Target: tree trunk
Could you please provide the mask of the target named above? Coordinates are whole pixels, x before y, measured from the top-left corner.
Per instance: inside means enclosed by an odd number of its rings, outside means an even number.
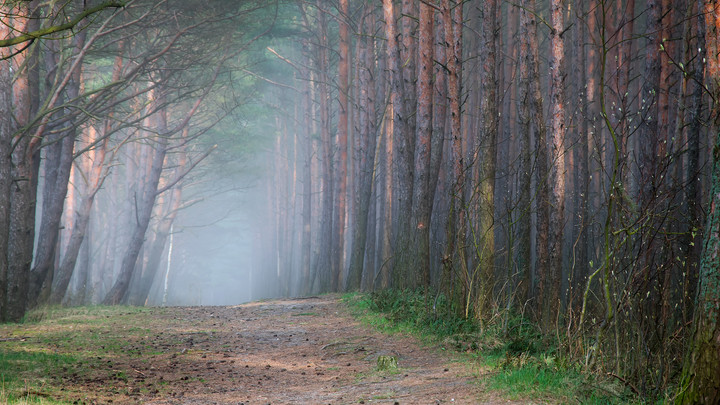
[[[549,176],[550,200],[550,221],[552,225],[552,229],[549,235],[548,278],[548,286],[543,297],[542,328],[547,333],[553,331],[560,307],[560,295],[563,258],[562,254],[565,219],[564,211],[565,201],[565,136],[567,129],[565,125],[565,112],[566,108],[564,82],[565,71],[564,60],[564,41],[560,34],[564,31],[563,11],[563,0],[551,0],[551,50],[550,73],[551,77],[550,90],[550,120],[551,146]]]
[[[23,127],[31,121],[31,88],[34,84],[30,81],[28,67],[26,63],[34,47],[18,53],[10,61],[15,77],[11,86],[13,114],[10,115],[15,125],[11,124],[10,133],[12,137],[12,165],[11,178],[13,182],[10,192],[10,221],[9,228],[7,288],[7,319],[11,321],[19,321],[26,312],[29,283],[29,273],[32,260],[35,228],[35,212],[38,165],[39,157],[35,148],[31,146],[29,129]],[[18,14],[10,24],[16,29],[23,31],[27,29],[28,4],[16,6],[11,12]],[[20,49],[11,48],[12,52]]]
[[[641,119],[638,130],[639,152],[639,183],[637,202],[642,213],[649,214],[659,181],[656,177],[659,157],[657,155],[659,144],[658,98],[660,93],[660,47],[662,42],[661,5],[660,0],[647,0],[646,31],[647,42],[645,52],[645,64],[641,97],[640,112]],[[647,271],[652,261],[652,241],[645,240],[641,245],[640,264],[642,273]],[[650,230],[645,234],[651,234]],[[646,239],[652,236],[646,235]]]
[[[75,214],[75,221],[63,259],[57,271],[57,276],[51,293],[49,299],[49,303],[54,304],[60,304],[65,295],[76,265],[79,253],[87,232],[91,212],[95,197],[106,177],[102,172],[105,162],[105,157],[108,144],[109,138],[105,138],[97,149],[91,152],[86,153],[93,153],[93,164],[91,168],[88,172],[83,174],[88,181],[81,203]],[[89,142],[94,142],[96,137],[91,136]]]
[[[520,308],[524,307],[530,297],[531,277],[532,264],[531,259],[532,206],[531,197],[532,169],[531,164],[531,122],[530,75],[532,63],[532,57],[530,45],[530,36],[534,31],[534,20],[528,11],[521,9],[520,14],[520,22],[519,37],[520,41],[519,62],[518,107],[519,153],[518,208],[519,206],[517,263],[519,275],[519,281],[517,297]]]
[[[372,231],[368,226],[373,182],[374,162],[376,144],[374,131],[370,121],[374,119],[374,107],[371,109],[371,101],[370,88],[375,86],[371,81],[372,75],[372,64],[368,64],[369,60],[369,55],[372,51],[372,41],[362,36],[369,32],[367,24],[372,31],[372,26],[364,18],[361,24],[362,29],[358,49],[358,85],[357,90],[358,106],[357,129],[354,133],[356,140],[354,151],[357,169],[356,173],[357,185],[355,192],[355,221],[353,234],[352,249],[347,289],[351,290],[360,289],[363,274],[368,266],[365,261],[366,250],[369,246],[368,241],[368,233]]]
[[[414,156],[413,186],[412,221],[414,242],[409,253],[413,259],[404,264],[412,266],[406,270],[406,275],[402,287],[416,288],[421,286],[428,287],[430,279],[430,224],[431,204],[430,177],[433,99],[433,54],[434,50],[433,41],[433,8],[425,3],[420,3],[419,41],[419,60],[417,86],[417,102],[416,125],[417,133],[415,141]]]
[[[720,324],[720,256],[720,149],[716,146],[713,153],[711,198],[704,237],[704,244],[698,282],[693,325],[693,336],[687,349],[688,356],[685,361],[680,385],[680,393],[675,403],[680,404],[713,404],[720,403]],[[720,56],[717,52],[720,44],[720,11],[716,2],[711,0],[707,0],[702,4],[705,17],[705,41],[707,49],[707,67],[705,81],[716,100],[720,95]],[[715,138],[715,144],[720,146],[720,131]]]
[[[537,233],[536,241],[537,263],[536,270],[538,283],[537,302],[538,315],[542,314],[543,309],[541,303],[550,279],[549,260],[549,223],[550,219],[548,181],[548,151],[546,139],[546,128],[543,113],[543,100],[540,86],[538,42],[534,15],[532,18],[531,31],[529,35],[531,64],[530,77],[532,114],[536,133],[535,146],[537,153],[536,159],[537,165],[536,177],[537,189],[536,197],[537,217]],[[527,5],[530,10],[535,10],[535,0],[530,0]]]
[[[49,147],[46,153],[45,168],[46,174],[43,193],[42,218],[40,225],[35,261],[35,265],[31,272],[31,281],[29,295],[29,302],[31,306],[47,298],[54,278],[56,257],[59,253],[56,250],[62,216],[72,167],[75,141],[77,134],[77,122],[72,118]],[[65,88],[65,97],[67,101],[74,100],[79,96],[82,78],[81,73],[82,63],[78,63],[75,69],[71,74],[71,80]],[[77,58],[85,43],[86,31],[84,30],[73,36],[73,51]],[[73,111],[69,108],[65,110],[66,115],[72,117]],[[45,293],[41,296],[43,289]]]
[[[401,119],[395,111],[396,120],[394,125],[399,127],[393,142],[394,149],[393,158],[395,176],[393,180],[393,199],[396,204],[394,208],[392,277],[394,286],[400,288],[412,286],[413,281],[408,272],[411,268],[413,263],[413,241],[412,216],[414,173],[415,129],[415,121],[413,115],[416,111],[416,46],[413,36],[415,32],[415,21],[411,18],[416,15],[415,8],[415,2],[411,0],[402,0],[402,46],[400,50],[400,56],[402,60],[402,76],[401,89],[398,97],[403,104],[403,114]]]
[[[6,119],[0,119],[0,322],[8,321],[7,314],[8,251],[9,245],[10,212],[12,177],[12,162],[11,158],[12,146],[12,135],[13,131],[12,120]],[[11,60],[6,58],[14,51],[10,48],[0,48],[0,117],[10,117],[12,113],[12,81]],[[10,33],[10,27],[6,24],[0,24],[0,38],[6,38]],[[9,13],[11,7],[1,6],[0,11],[4,13]]]
[[[693,336],[688,347],[688,357],[685,362],[681,382],[681,393],[677,400],[677,404],[715,404],[720,403],[720,350],[720,309],[717,304],[720,300],[720,152],[716,147],[714,154],[710,210],[708,214],[703,253],[698,282],[693,331]],[[720,133],[717,134],[716,143],[720,141]]]
[[[465,163],[464,158],[461,107],[462,40],[463,4],[443,0],[442,5],[445,34],[447,68],[448,72],[447,83],[448,100],[450,115],[450,135],[451,143],[450,147],[452,179],[452,191],[451,214],[448,220],[448,232],[447,237],[448,243],[443,260],[445,274],[443,282],[448,296],[459,308],[464,308],[466,301],[458,289],[459,282],[467,272],[467,263],[465,253],[465,200],[464,196],[465,182]]]
[[[144,274],[142,278],[137,296],[137,300],[136,305],[147,305],[152,285],[161,269],[160,266],[167,241],[182,200],[182,189],[181,185],[177,185],[169,191],[170,195],[163,217],[159,222],[155,230],[155,238],[151,247]],[[184,170],[187,160],[184,156],[182,156],[176,173],[180,173]]]
[[[574,20],[575,29],[571,29],[573,36],[573,53],[572,66],[573,82],[572,93],[574,101],[578,106],[574,115],[577,123],[574,130],[571,166],[573,173],[573,204],[572,225],[573,255],[574,259],[571,263],[571,268],[569,294],[569,305],[576,309],[577,301],[584,285],[584,280],[587,273],[588,254],[587,233],[587,174],[587,158],[589,145],[587,133],[588,119],[587,119],[585,79],[586,75],[585,39],[586,27],[578,15]],[[576,0],[575,7],[581,7],[577,12],[582,14],[582,2]]]
[[[344,271],[345,233],[347,203],[346,202],[347,192],[348,156],[347,152],[348,146],[348,105],[350,53],[350,42],[347,19],[350,18],[349,13],[348,0],[340,0],[339,33],[339,54],[340,58],[338,64],[338,111],[337,144],[338,152],[337,169],[335,173],[337,180],[337,189],[335,190],[334,231],[332,259],[332,290],[337,292],[340,288],[340,277]]]
[[[386,288],[390,286],[391,281],[393,224],[396,210],[394,201],[393,184],[396,178],[394,171],[393,158],[395,140],[400,138],[402,129],[401,123],[404,116],[404,109],[401,100],[401,75],[399,61],[399,49],[393,0],[383,0],[383,14],[385,26],[387,70],[389,102],[386,108],[387,122],[384,133],[384,156],[383,163],[384,175],[382,195],[383,207],[383,217],[381,234],[380,273],[379,287]]]
[[[391,114],[388,124],[385,146],[385,159],[386,174],[385,181],[387,206],[385,208],[386,215],[383,246],[382,280],[381,285],[390,285],[395,281],[394,262],[392,247],[396,234],[396,224],[398,216],[400,200],[397,189],[401,181],[399,161],[401,156],[398,144],[405,143],[404,137],[406,112],[402,96],[402,73],[399,60],[400,54],[394,7],[392,0],[383,0],[383,5],[387,45],[387,53],[389,77],[390,106]]]
[[[701,201],[703,201],[702,190],[700,180],[700,151],[704,90],[701,85],[705,68],[705,16],[698,12],[698,16],[694,17],[692,25],[696,35],[698,52],[695,56],[692,76],[698,81],[693,83],[693,90],[689,110],[687,139],[688,145],[685,195],[688,222],[687,241],[682,245],[687,246],[685,271],[687,275],[684,285],[683,325],[688,322],[693,307],[702,247],[702,222]],[[697,10],[703,10],[703,0],[697,0]]]
[[[301,290],[303,295],[309,295],[313,286],[310,285],[312,233],[312,157],[313,153],[312,138],[312,111],[313,107],[310,89],[313,84],[308,81],[303,97],[305,101],[305,136],[303,140],[303,156],[302,181],[303,185],[302,194],[302,225],[301,248]]]
[[[153,114],[156,131],[161,134],[154,145],[152,157],[149,161],[148,174],[139,192],[133,196],[137,209],[134,215],[136,219],[128,245],[122,260],[118,275],[112,287],[103,300],[104,305],[115,305],[123,302],[130,285],[131,280],[136,267],[136,263],[145,239],[145,234],[150,221],[156,196],[157,189],[162,172],[168,139],[166,135],[167,129],[167,110],[161,109]],[[158,96],[151,105],[159,106],[163,105],[162,96]]]
[[[436,281],[438,259],[437,248],[446,244],[447,240],[441,240],[442,235],[441,228],[446,228],[449,208],[446,204],[452,199],[448,191],[451,187],[451,176],[447,175],[452,172],[442,160],[445,154],[445,161],[452,161],[447,155],[446,140],[447,113],[449,104],[447,70],[447,56],[446,30],[453,27],[447,28],[444,19],[444,11],[435,11],[434,64],[433,106],[430,168],[429,172],[430,212],[431,223],[439,222],[445,224],[438,228],[436,224],[429,230],[430,244],[430,261],[431,283]],[[442,9],[442,5],[439,1],[435,3]]]
[[[478,227],[480,234],[475,236],[473,242],[479,255],[477,259],[480,270],[479,278],[476,282],[478,286],[478,292],[475,317],[484,321],[488,320],[492,312],[493,294],[495,279],[495,230],[494,224],[495,202],[495,182],[497,163],[498,114],[497,97],[498,90],[496,54],[497,48],[497,39],[496,16],[497,2],[493,0],[485,0],[483,4],[483,10],[482,47],[480,51],[482,66],[480,115],[482,119],[481,130],[481,141],[482,158],[480,170]]]
[[[332,288],[332,259],[333,203],[333,185],[332,142],[330,134],[330,127],[328,76],[328,45],[327,28],[324,13],[320,12],[318,17],[321,45],[317,47],[317,57],[319,73],[319,87],[318,91],[320,115],[320,132],[322,175],[322,190],[320,248],[318,254],[319,279],[320,291],[327,292]]]

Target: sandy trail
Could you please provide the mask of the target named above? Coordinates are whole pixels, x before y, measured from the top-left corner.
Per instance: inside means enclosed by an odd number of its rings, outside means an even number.
[[[1,326],[0,336],[10,336],[0,350],[31,353],[49,352],[57,356],[70,356],[76,360],[53,368],[52,375],[43,376],[30,387],[26,395],[77,404],[147,404],[160,405],[205,404],[499,404],[511,403],[484,389],[476,367],[468,362],[453,361],[452,354],[435,347],[422,346],[415,338],[399,335],[386,335],[356,321],[337,295],[266,301],[226,307],[177,307],[145,309],[80,310],[46,322]],[[376,366],[379,355],[396,356],[399,368],[393,371],[378,371]]]
[[[336,296],[326,296],[301,299],[268,301],[230,307],[173,308],[165,314],[195,331],[168,331],[179,336],[179,341],[169,349],[174,354],[159,358],[151,364],[131,364],[141,380],[160,379],[169,386],[162,397],[136,399],[149,404],[305,404],[397,403],[404,404],[477,403],[504,403],[496,400],[481,401],[483,394],[468,365],[454,362],[436,349],[423,347],[413,338],[384,335],[358,323],[348,313]],[[375,369],[378,355],[397,355],[399,368],[397,372],[380,372]]]

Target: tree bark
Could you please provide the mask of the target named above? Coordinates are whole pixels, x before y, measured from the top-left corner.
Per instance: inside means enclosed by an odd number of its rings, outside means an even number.
[[[348,279],[347,290],[355,290],[360,288],[363,275],[368,267],[365,261],[366,251],[369,247],[368,240],[368,232],[372,231],[369,227],[369,218],[373,181],[375,151],[376,147],[375,134],[370,122],[374,117],[374,106],[371,110],[371,99],[370,90],[374,85],[371,80],[372,76],[369,55],[372,51],[372,42],[367,40],[372,36],[368,34],[373,26],[365,27],[370,24],[364,18],[360,25],[361,29],[357,55],[358,63],[358,85],[357,89],[358,107],[357,128],[354,134],[356,140],[354,153],[357,163],[356,170],[357,187],[355,191],[354,216],[355,221],[353,233],[352,249]],[[366,19],[370,19],[369,15]]]
[[[80,205],[75,214],[74,221],[75,221],[63,259],[57,271],[57,276],[48,301],[51,304],[60,304],[65,296],[76,265],[79,253],[87,232],[91,212],[95,197],[97,193],[102,185],[107,174],[103,175],[102,171],[104,167],[106,154],[109,138],[105,138],[97,149],[92,152],[93,156],[93,163],[92,167],[88,173],[84,173],[85,178],[89,180]],[[94,141],[96,137],[90,136],[90,142]]]
[[[683,245],[687,246],[685,271],[687,275],[684,286],[683,324],[688,323],[694,302],[695,290],[702,251],[702,222],[701,201],[703,201],[702,185],[700,181],[700,155],[701,133],[703,114],[703,102],[704,90],[702,85],[705,66],[705,17],[701,12],[693,20],[692,25],[697,39],[695,60],[692,76],[694,80],[689,111],[687,139],[688,145],[686,177],[685,199],[687,203],[688,233],[687,238],[688,242]],[[703,0],[697,0],[697,10],[703,10]]]
[[[572,75],[573,75],[572,98],[577,105],[577,109],[574,115],[575,123],[571,165],[573,173],[572,187],[573,191],[572,225],[573,257],[571,268],[569,292],[569,305],[576,309],[580,292],[583,288],[587,270],[588,257],[587,228],[588,223],[587,214],[587,177],[588,163],[587,159],[589,145],[587,133],[588,122],[586,104],[586,97],[588,90],[585,89],[586,67],[585,47],[586,25],[581,19],[583,10],[581,1],[576,0],[574,6],[579,8],[574,20],[573,39]]]
[[[344,271],[345,233],[347,202],[346,204],[347,190],[348,160],[348,107],[350,52],[350,42],[348,26],[349,13],[348,0],[340,0],[339,33],[339,53],[340,59],[338,63],[338,109],[337,144],[338,152],[337,169],[335,173],[337,177],[337,187],[335,195],[334,226],[332,275],[332,290],[337,292],[340,288],[340,277]]]
[[[60,227],[73,161],[74,148],[78,122],[73,118],[66,125],[63,131],[58,134],[48,149],[44,163],[46,174],[43,193],[42,218],[40,225],[35,261],[35,265],[31,271],[31,280],[28,302],[32,306],[47,298],[54,278],[56,257],[56,250]],[[81,69],[82,63],[77,63],[75,69],[70,73],[71,79],[65,89],[65,98],[67,102],[78,98],[81,86]],[[81,50],[85,43],[86,31],[82,30],[72,38],[72,48],[76,58],[81,57]],[[70,117],[75,115],[69,107],[64,113]],[[41,298],[42,290],[46,291]]]
[[[12,135],[13,131],[12,120],[8,119],[0,119],[0,322],[8,321],[7,314],[8,251],[9,245],[10,212],[12,177],[12,162],[11,158],[12,148]],[[14,51],[10,48],[0,48],[0,117],[12,117],[12,81],[11,60],[6,58]],[[6,24],[0,24],[0,38],[7,38],[10,34],[10,26]],[[10,13],[10,6],[1,6],[0,11],[4,13]]]
[[[467,273],[467,264],[465,252],[465,235],[466,231],[465,220],[465,163],[464,158],[461,107],[462,45],[463,3],[451,2],[447,0],[442,0],[442,6],[445,31],[446,54],[448,74],[448,98],[450,117],[450,129],[453,182],[452,189],[452,213],[448,221],[448,245],[443,260],[446,271],[444,283],[446,287],[446,292],[452,301],[456,303],[458,308],[464,308],[466,300],[458,290],[458,285]]]
[[[446,41],[446,28],[441,0],[435,3],[441,10],[435,12],[434,67],[433,106],[430,167],[429,173],[430,207],[431,224],[442,223],[440,227],[435,225],[429,230],[430,246],[430,275],[437,275],[438,255],[438,249],[441,253],[443,248],[437,248],[446,244],[448,240],[442,240],[442,229],[447,227],[448,214],[451,195],[448,191],[452,189],[452,177],[450,167],[446,163],[451,162],[446,145],[446,138],[451,139],[446,131],[449,131],[447,115],[449,103],[447,68],[448,45]],[[430,278],[430,283],[436,283],[437,277]]]
[[[30,95],[32,83],[30,79],[27,61],[33,48],[29,48],[15,55],[10,61],[15,81],[11,84],[13,112],[10,116],[15,124],[11,124],[12,148],[12,163],[11,178],[13,182],[10,192],[10,219],[9,228],[7,288],[7,319],[11,321],[19,321],[25,313],[27,305],[29,282],[29,273],[32,260],[35,228],[34,220],[39,156],[36,149],[31,146],[30,129],[25,127],[30,121],[32,112]],[[29,9],[27,3],[13,7],[11,13],[15,15],[10,23],[13,28],[24,32],[27,28]]]
[[[430,178],[433,99],[433,54],[434,50],[433,41],[433,8],[425,3],[420,3],[419,43],[418,47],[419,59],[417,86],[417,103],[416,124],[417,134],[415,139],[413,180],[412,221],[414,240],[413,247],[409,253],[413,259],[404,264],[412,266],[407,271],[402,287],[416,288],[429,286],[430,276],[430,220],[432,197],[430,186]]]
[[[493,295],[495,280],[495,223],[494,219],[495,209],[495,186],[497,162],[498,113],[497,98],[498,91],[497,72],[497,37],[496,16],[497,2],[493,0],[485,0],[483,4],[483,10],[482,47],[480,51],[482,66],[480,115],[482,119],[481,128],[481,149],[482,159],[480,163],[478,228],[481,234],[474,236],[474,241],[480,273],[479,278],[476,282],[478,286],[478,295],[475,309],[477,318],[483,321],[488,320],[492,313]]]
[[[681,384],[681,392],[676,401],[679,404],[716,404],[720,402],[720,346],[720,309],[717,304],[720,300],[720,153],[716,147],[713,156],[713,161],[711,200],[704,240],[704,247],[697,288],[697,294],[693,327],[693,336],[688,347],[688,357],[685,362]],[[716,137],[716,142],[720,142],[720,132]]]
[[[305,103],[305,136],[303,140],[303,157],[302,180],[303,184],[302,195],[302,225],[301,248],[301,277],[302,283],[301,290],[303,295],[309,295],[312,288],[310,284],[311,269],[312,223],[312,161],[313,157],[312,122],[313,115],[312,111],[313,107],[310,87],[314,85],[308,80],[303,96]],[[309,71],[306,77],[310,78]]]
[[[527,10],[521,9],[520,14],[520,22],[519,37],[520,41],[519,62],[518,107],[519,153],[518,208],[519,206],[517,263],[519,275],[518,296],[518,303],[522,309],[530,297],[531,277],[532,266],[531,259],[532,206],[531,195],[532,172],[531,161],[531,124],[530,75],[532,63],[532,57],[530,45],[530,35],[534,30],[533,19]]]
[[[320,247],[318,254],[319,279],[320,291],[327,292],[332,288],[332,242],[333,220],[333,171],[332,142],[330,134],[330,125],[328,77],[328,45],[327,28],[324,14],[320,11],[318,18],[321,45],[317,47],[317,57],[319,73],[319,86],[318,90],[320,117],[321,168],[322,188]]]
[[[395,144],[402,137],[403,125],[403,120],[405,116],[404,107],[401,97],[401,74],[399,60],[399,49],[393,0],[383,0],[383,13],[385,25],[385,34],[387,42],[386,53],[388,71],[387,75],[389,84],[388,88],[389,94],[388,116],[385,134],[384,147],[384,199],[384,219],[382,227],[381,248],[380,287],[387,287],[391,285],[393,222],[397,212],[393,189],[397,178],[394,168],[393,157],[396,149]]]
[[[150,250],[144,272],[137,295],[137,300],[134,305],[147,305],[151,289],[160,270],[160,266],[167,241],[182,201],[182,185],[178,184],[169,191],[169,195],[163,215],[155,229],[155,237]],[[176,173],[182,173],[186,167],[187,159],[185,156],[181,156]]]
[[[675,402],[679,404],[715,404],[720,402],[720,333],[720,267],[720,149],[716,146],[713,153],[711,198],[704,237],[703,250],[698,281],[693,326],[693,336],[687,348],[687,357],[684,364],[680,386],[680,393]],[[707,52],[707,66],[705,82],[716,100],[720,94],[720,56],[717,52],[720,45],[720,5],[711,0],[707,0],[701,5],[705,19],[705,41]],[[714,143],[720,146],[720,132],[718,132]]]
[[[564,57],[564,41],[561,35],[564,30],[563,10],[563,0],[551,0],[551,49],[550,72],[551,79],[550,88],[550,121],[551,145],[549,179],[550,198],[549,202],[551,230],[549,236],[548,277],[548,287],[543,298],[542,327],[545,332],[553,332],[560,307],[560,294],[563,263],[563,240],[565,220],[565,138],[567,130],[565,123],[565,114],[566,107],[564,81],[565,74]]]
[[[415,2],[411,0],[402,0],[402,45],[399,55],[402,61],[401,91],[399,96],[403,106],[403,114],[401,118],[395,112],[395,117],[400,119],[395,121],[394,125],[401,131],[393,140],[393,159],[395,176],[393,180],[394,217],[393,226],[393,255],[392,272],[393,286],[400,288],[412,286],[413,281],[408,272],[411,268],[413,263],[413,246],[412,211],[413,201],[415,134],[415,121],[411,115],[416,112],[416,45],[413,37],[415,32],[415,21],[411,18],[416,15]]]
[[[521,58],[522,63],[527,64],[527,95],[520,94],[520,100],[527,98],[528,107],[526,119],[530,120],[534,126],[536,154],[536,177],[537,189],[536,196],[537,218],[536,246],[537,258],[536,270],[538,282],[537,297],[543,297],[549,274],[548,268],[549,258],[549,219],[548,178],[548,157],[545,121],[543,115],[543,100],[539,80],[539,60],[536,18],[530,11],[525,10],[521,11],[521,26],[526,27],[523,33],[527,41],[527,54],[525,58]],[[536,4],[534,0],[530,0],[526,4],[527,10],[536,10]],[[539,304],[542,300],[538,300],[537,310],[539,316],[542,312],[542,308]],[[522,69],[521,65],[521,77],[523,76]],[[526,108],[521,104],[521,108]]]

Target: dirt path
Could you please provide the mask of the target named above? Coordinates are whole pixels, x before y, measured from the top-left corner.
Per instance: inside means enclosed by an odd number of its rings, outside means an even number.
[[[0,326],[0,355],[41,356],[46,353],[75,360],[50,367],[51,375],[31,374],[32,382],[21,395],[75,404],[143,404],[164,405],[197,404],[452,404],[501,404],[508,403],[483,390],[469,364],[452,361],[451,357],[436,348],[424,347],[410,337],[384,335],[356,321],[336,295],[301,299],[265,301],[230,307],[205,307],[140,309],[124,308],[70,310],[59,317],[38,323]],[[379,355],[396,356],[399,368],[393,371],[377,371],[376,364]]]
[[[396,336],[388,337],[361,325],[348,314],[335,296],[292,300],[270,301],[231,307],[215,307],[172,309],[165,316],[181,317],[198,332],[186,332],[173,348],[174,353],[151,364],[137,364],[132,366],[146,378],[161,379],[169,385],[164,398],[143,398],[143,402],[151,404],[274,404],[283,403],[306,404],[397,403],[404,404],[481,403],[482,394],[467,365],[452,362],[432,348],[423,348],[413,339]],[[375,369],[378,355],[397,355],[399,368],[396,372],[380,372]]]

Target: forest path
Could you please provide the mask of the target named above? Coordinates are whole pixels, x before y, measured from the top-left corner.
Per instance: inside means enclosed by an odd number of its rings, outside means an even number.
[[[0,325],[0,383],[10,382],[8,394],[0,385],[0,403],[7,397],[35,399],[32,403],[75,404],[142,404],[165,405],[198,404],[479,404],[509,404],[496,393],[483,388],[481,371],[472,361],[458,360],[437,346],[423,345],[413,337],[384,334],[357,321],[337,294],[322,297],[261,301],[236,306],[212,307],[85,307],[39,310],[25,323]],[[377,358],[382,355],[396,357],[398,369],[377,371]]]
[[[154,361],[129,364],[136,381],[144,384],[160,379],[165,387],[156,397],[136,397],[140,402],[157,405],[184,404],[351,404],[364,403],[398,404],[482,403],[491,404],[509,403],[481,390],[475,373],[467,363],[455,362],[436,348],[422,346],[414,338],[385,335],[359,323],[350,315],[337,295],[299,299],[266,301],[228,307],[169,308],[161,316],[174,326],[165,325],[162,341],[176,340],[164,356],[156,356]],[[376,360],[379,355],[397,356],[399,369],[394,372],[376,370]]]

